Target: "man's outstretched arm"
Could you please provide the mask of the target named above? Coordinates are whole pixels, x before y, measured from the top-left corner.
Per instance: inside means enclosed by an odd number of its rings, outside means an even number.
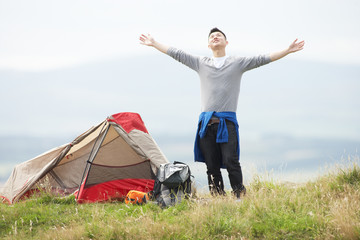
[[[169,46],[167,46],[158,42],[149,34],[146,35],[142,34],[139,39],[140,39],[140,44],[146,45],[147,46],[151,46],[164,53],[167,54],[167,52],[169,48]]]
[[[170,56],[171,57],[187,66],[196,71],[199,69],[199,57],[194,56],[183,51],[172,47],[172,48],[166,45],[160,43],[154,40],[154,38],[149,34],[146,35],[142,34],[139,39],[140,39],[140,44],[153,47],[162,52]]]
[[[277,52],[270,54],[270,57],[271,61],[275,61],[280,59],[291,53],[293,53],[299,51],[303,49],[305,43],[304,41],[298,42],[296,41],[299,39],[296,39],[288,48],[282,51],[278,52]]]

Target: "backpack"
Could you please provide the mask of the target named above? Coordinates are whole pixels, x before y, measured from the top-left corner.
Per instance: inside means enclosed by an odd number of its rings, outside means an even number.
[[[191,173],[190,169],[188,165],[184,163],[175,161],[174,163],[161,164],[157,174],[152,197],[157,201],[159,205],[163,207],[172,206],[176,204],[176,203],[180,203],[182,199],[190,197],[191,191]]]

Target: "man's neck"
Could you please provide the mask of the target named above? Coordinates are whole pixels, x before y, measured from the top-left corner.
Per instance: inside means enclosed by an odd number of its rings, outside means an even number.
[[[227,56],[226,55],[225,49],[220,49],[216,50],[213,50],[213,57],[217,57],[216,58]]]

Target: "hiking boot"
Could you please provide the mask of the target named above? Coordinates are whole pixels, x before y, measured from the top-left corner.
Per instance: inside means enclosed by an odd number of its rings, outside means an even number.
[[[220,196],[226,196],[226,192],[225,191],[221,189],[213,188],[210,187],[210,193],[213,197]]]
[[[246,189],[244,185],[243,184],[241,188],[234,191],[233,193],[237,199],[240,199],[241,195],[245,196],[246,194]]]
[[[209,175],[211,176],[208,176],[209,188],[209,190],[212,196],[226,196],[226,193],[224,189],[224,185],[223,180],[221,176],[219,177],[214,177],[213,175]]]

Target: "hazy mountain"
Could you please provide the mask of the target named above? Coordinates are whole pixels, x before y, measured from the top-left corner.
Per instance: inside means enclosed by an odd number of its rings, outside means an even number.
[[[0,102],[0,182],[7,178],[14,164],[27,160],[51,148],[70,141],[93,125],[97,124],[113,113],[131,111],[140,113],[148,129],[169,159],[192,162],[192,147],[200,106],[199,80],[195,72],[164,55],[158,55],[109,60],[70,68],[43,72],[0,71]],[[288,172],[298,169],[309,172],[322,166],[327,162],[341,161],[341,155],[354,154],[360,143],[360,93],[360,68],[355,66],[295,61],[290,58],[267,65],[244,74],[242,81],[238,112],[242,150],[241,161],[248,169],[252,166],[278,169],[283,167]],[[196,175],[203,177],[204,173],[201,165],[194,165]]]
[[[348,163],[348,157],[353,158],[357,153],[357,149],[360,145],[359,141],[335,139],[295,138],[290,136],[278,135],[273,134],[262,137],[258,139],[245,139],[241,141],[241,163],[244,173],[244,178],[246,182],[250,182],[254,174],[263,174],[266,172],[272,172],[274,178],[290,181],[305,181],[317,176],[321,172],[328,167],[338,163]],[[41,137],[17,136],[2,136],[0,139],[0,183],[6,181],[15,165],[30,159],[54,147],[70,142],[72,139]],[[161,149],[170,161],[181,161],[189,163],[198,186],[203,187],[206,183],[206,171],[204,163],[193,163],[193,135],[162,135],[152,134]],[[227,174],[224,170],[224,177],[228,185]]]
[[[159,132],[177,131],[181,133],[192,125],[191,133],[195,127],[200,108],[199,80],[195,72],[164,55],[156,55],[124,59],[117,59],[65,69],[43,72],[26,72],[0,71],[0,84],[1,117],[0,134],[17,134],[44,135],[62,134],[66,136],[70,133],[78,132],[84,125],[95,124],[114,112],[133,111],[141,113],[149,128]],[[271,131],[302,135],[319,136],[323,135],[360,138],[360,114],[358,110],[360,106],[360,70],[359,66],[338,65],[314,62],[300,62],[289,59],[279,61],[245,73],[243,77],[238,110],[239,121],[254,132],[261,133]],[[174,122],[177,126],[175,130],[172,126]]]

